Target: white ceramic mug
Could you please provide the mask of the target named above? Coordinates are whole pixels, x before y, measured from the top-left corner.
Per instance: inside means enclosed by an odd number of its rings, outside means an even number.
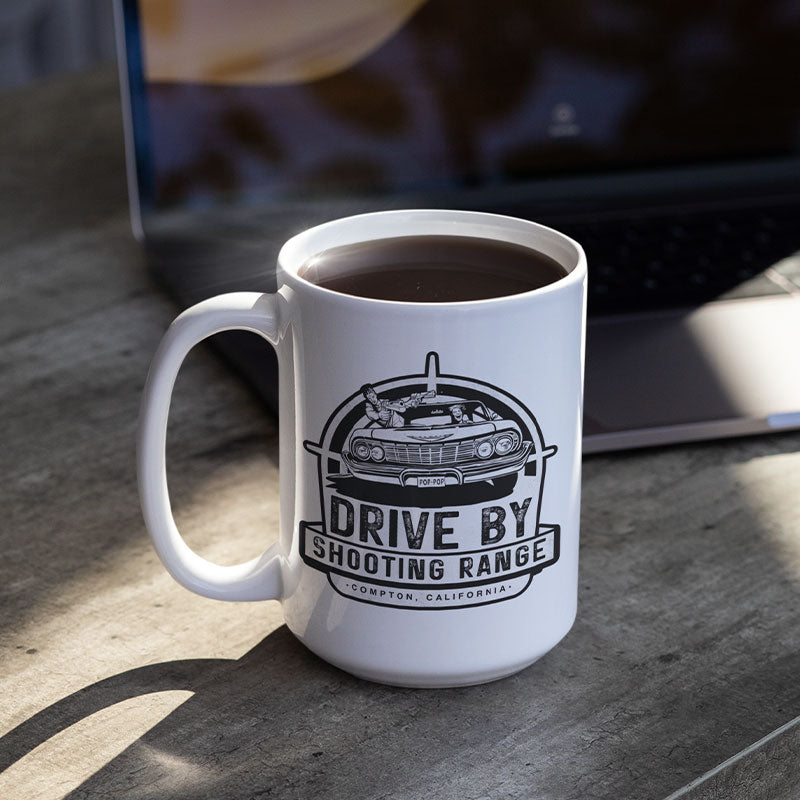
[[[312,652],[359,677],[402,686],[447,687],[485,682],[514,673],[537,660],[567,634],[576,616],[577,597],[586,263],[581,246],[559,233],[528,221],[481,213],[434,210],[376,212],[338,220],[308,230],[291,239],[279,253],[277,294],[235,293],[207,300],[179,315],[165,336],[148,375],[140,425],[138,471],[144,517],[159,556],[177,581],[201,595],[226,600],[280,600],[288,627]],[[171,392],[180,364],[192,346],[216,332],[242,328],[262,335],[278,351],[279,383],[281,532],[279,540],[260,557],[237,566],[218,566],[193,553],[180,536],[171,513],[166,482],[165,441]],[[312,284],[298,275],[298,269],[311,257],[331,247],[395,237],[445,234],[517,243],[552,257],[568,271],[565,277],[538,289],[505,297],[466,302],[394,302],[346,295]],[[374,426],[367,409],[415,406],[414,421]],[[468,414],[468,424],[443,417],[457,404]]]

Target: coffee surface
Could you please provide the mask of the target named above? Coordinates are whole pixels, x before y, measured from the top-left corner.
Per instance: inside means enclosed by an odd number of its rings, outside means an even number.
[[[517,294],[540,288],[565,276],[567,272],[560,264],[548,256],[520,245],[474,237],[439,235],[425,235],[392,238],[335,247],[318,254],[302,265],[298,272],[301,277],[319,286],[345,294],[374,299],[409,302],[461,302],[500,297]]]

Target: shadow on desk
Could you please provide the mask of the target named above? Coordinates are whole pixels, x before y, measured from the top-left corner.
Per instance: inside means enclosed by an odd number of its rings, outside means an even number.
[[[447,741],[447,727],[459,724],[458,717],[441,708],[446,694],[391,687],[365,682],[323,662],[297,641],[284,625],[239,659],[187,659],[142,666],[94,683],[47,707],[0,738],[0,773],[72,725],[116,704],[152,693],[180,690],[192,692],[192,696],[69,793],[68,798],[144,797],[168,800],[277,797],[286,798],[334,797],[373,798],[418,778],[408,766],[441,760],[430,748],[431,741]],[[484,686],[452,692],[485,709]],[[514,691],[509,683],[504,691],[510,701]]]
[[[352,737],[362,738],[371,724],[331,737],[331,721],[352,717],[352,704],[364,702],[364,707],[392,703],[392,697],[410,694],[408,690],[369,685],[323,662],[304,648],[283,625],[239,659],[191,659],[159,663],[132,669],[83,688],[38,713],[0,738],[0,773],[62,731],[96,713],[123,701],[153,693],[179,690],[192,691],[192,696],[149,731],[70,793],[68,797],[156,796],[160,798],[269,796],[274,790],[312,791],[316,774],[324,780],[326,770],[319,767],[342,753],[329,753],[322,749],[333,742],[337,751],[353,749]]]
[[[441,691],[401,689],[364,682],[326,664],[304,648],[283,625],[239,659],[191,659],[146,665],[94,683],[44,709],[0,739],[0,772],[73,724],[125,700],[157,692],[186,689],[192,696],[66,796],[71,800],[107,797],[169,800],[249,798],[381,800],[389,797],[428,797],[457,798],[471,775],[481,787],[475,797],[524,797],[545,785],[550,791],[536,797],[560,798],[664,797],[668,791],[727,755],[713,737],[701,743],[683,727],[689,720],[712,736],[720,720],[732,721],[742,714],[746,696],[759,690],[747,680],[724,685],[709,676],[698,686],[683,686],[680,654],[664,651],[651,660],[635,647],[625,655],[644,658],[624,677],[627,693],[609,677],[619,666],[619,657],[588,655],[597,645],[596,632],[584,621],[560,647],[518,676],[483,686]],[[767,681],[792,696],[798,662],[794,653],[771,667]],[[647,710],[635,700],[641,694],[650,696]],[[638,793],[619,794],[623,786]]]

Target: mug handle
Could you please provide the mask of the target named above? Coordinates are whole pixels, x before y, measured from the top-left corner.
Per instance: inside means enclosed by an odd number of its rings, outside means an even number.
[[[277,295],[248,292],[236,292],[217,296],[194,305],[178,316],[167,331],[154,357],[145,385],[139,423],[137,465],[140,499],[145,522],[159,557],[175,580],[197,594],[216,599],[238,601],[280,599],[283,591],[281,568],[283,559],[280,545],[276,543],[260,556],[247,562],[232,566],[220,566],[198,555],[185,543],[174,521],[168,495],[165,452],[168,417],[172,392],[179,369],[191,348],[204,339],[218,332],[235,329],[258,333],[275,347],[279,337]]]

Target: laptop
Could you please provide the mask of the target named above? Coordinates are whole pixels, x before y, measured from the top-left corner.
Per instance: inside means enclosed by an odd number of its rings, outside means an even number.
[[[306,0],[208,0],[204,3],[117,0],[117,26],[133,228],[155,276],[181,307],[226,290],[274,291],[276,252],[288,237],[313,224],[352,213],[403,207],[451,207],[510,214],[548,224],[578,239],[588,252],[589,280],[584,432],[586,453],[800,428],[800,23],[800,0],[754,0],[709,4],[583,0],[577,3],[452,0]],[[274,412],[278,412],[275,355],[258,338],[234,332],[214,336],[214,344]]]

